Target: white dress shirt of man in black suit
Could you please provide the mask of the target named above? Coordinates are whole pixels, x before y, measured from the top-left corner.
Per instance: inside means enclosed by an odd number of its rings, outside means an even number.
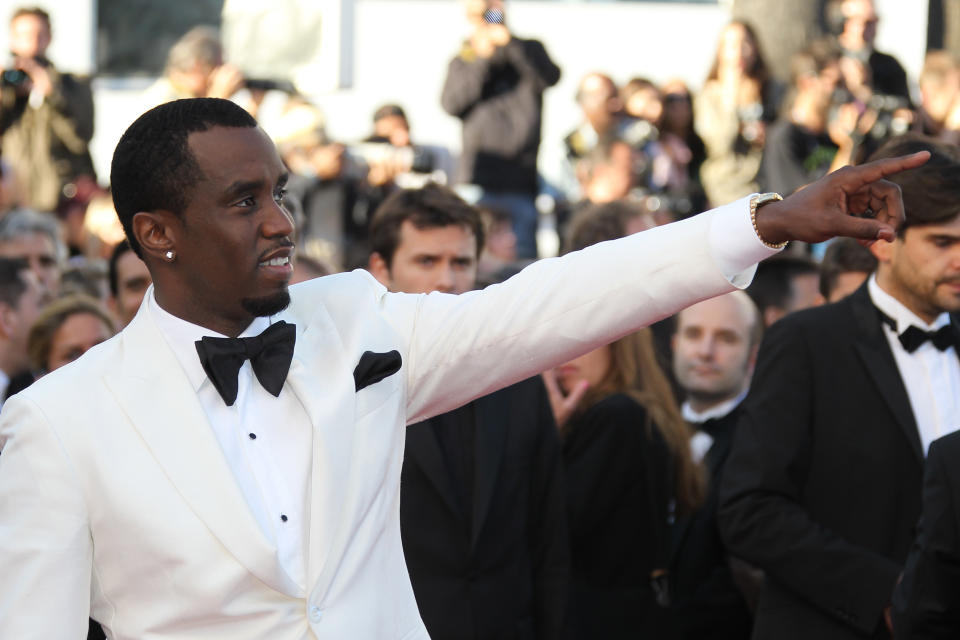
[[[401,483],[401,533],[405,556],[421,615],[433,639],[557,638],[562,624],[569,563],[564,496],[561,483],[559,438],[542,381],[533,377],[476,400],[455,410],[408,427]],[[484,227],[478,211],[445,187],[429,185],[421,189],[400,191],[384,202],[372,219],[370,271],[390,290],[408,293],[463,293],[475,288],[478,258],[484,239]]]
[[[731,446],[740,403],[747,392],[763,330],[763,322],[757,307],[744,291],[736,291],[692,306],[677,314],[677,329],[672,341],[674,374],[686,397],[682,410],[684,417],[696,431],[691,439],[693,457],[705,465],[710,486],[705,503],[696,513],[679,519],[675,525],[671,557],[670,578],[674,596],[673,606],[685,640],[749,638],[751,617],[744,595],[738,589],[716,522],[717,499],[716,486]]]
[[[837,303],[792,314],[770,327],[761,347],[756,371],[720,487],[720,530],[731,552],[764,569],[767,578],[755,619],[754,638],[890,638],[889,608],[891,595],[909,549],[920,510],[924,456],[930,441],[960,427],[960,363],[956,347],[957,323],[948,313],[960,311],[960,166],[955,150],[924,139],[906,137],[892,141],[877,153],[882,157],[920,149],[933,151],[931,163],[895,178],[905,201],[906,221],[894,243],[876,243],[870,248],[880,262],[874,275],[855,293]],[[910,334],[940,331],[940,337],[911,343]]]

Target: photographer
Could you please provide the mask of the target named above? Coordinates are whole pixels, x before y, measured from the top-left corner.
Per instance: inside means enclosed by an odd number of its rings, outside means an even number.
[[[15,11],[10,22],[10,48],[13,58],[4,67],[0,84],[0,134],[4,158],[13,166],[19,179],[24,203],[38,210],[51,211],[56,208],[65,186],[81,175],[95,176],[87,145],[93,134],[93,103],[89,83],[69,74],[58,72],[45,55],[52,38],[50,16],[41,8],[20,8]]]
[[[482,204],[511,210],[519,253],[522,257],[536,257],[535,233],[539,216],[533,202],[537,192],[537,154],[539,150],[543,91],[559,80],[560,70],[551,60],[541,42],[514,37],[506,26],[503,2],[499,0],[468,0],[467,16],[474,30],[449,65],[441,97],[443,109],[463,121],[462,147],[457,182],[476,185],[483,190]]]
[[[199,26],[190,30],[177,41],[169,52],[163,77],[147,90],[147,101],[151,106],[177,99],[207,97],[228,99],[245,86],[245,79],[241,71],[232,65],[224,64],[222,45],[218,31],[211,27]]]

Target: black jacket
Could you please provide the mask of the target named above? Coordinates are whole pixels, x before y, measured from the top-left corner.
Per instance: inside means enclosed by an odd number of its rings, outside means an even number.
[[[894,598],[893,620],[897,640],[953,640],[960,637],[960,525],[960,510],[957,506],[960,501],[960,431],[932,442],[929,451],[923,489],[923,510],[916,539],[906,562],[902,580],[898,585]]]
[[[840,640],[859,638],[890,638],[882,619],[909,548],[920,507],[923,460],[919,435],[907,394],[866,285],[839,303],[793,313],[772,326],[763,340],[752,384],[721,483],[719,520],[721,533],[731,553],[766,571],[766,583],[756,614],[753,638]]]
[[[441,104],[447,112],[463,120],[461,156],[457,174],[457,182],[478,185],[488,191],[519,193],[535,195],[537,191],[537,157],[541,136],[542,92],[559,81],[561,71],[550,59],[542,44],[538,41],[513,38],[504,46],[498,48],[489,59],[480,58],[467,43],[458,56],[450,62],[442,93]]]
[[[640,404],[628,395],[616,394],[603,399],[569,422],[563,445],[563,453],[571,547],[571,594],[568,607],[569,637],[577,640],[655,638],[659,640],[676,637],[669,610],[657,604],[651,581],[651,572],[667,568],[669,548],[668,510],[673,494],[671,459],[666,444]]]
[[[704,504],[694,513],[678,518],[673,529],[673,545],[670,558],[670,580],[673,591],[673,610],[685,640],[745,640],[749,638],[752,626],[752,617],[745,601],[734,581],[731,573],[726,550],[722,543],[717,523],[718,483],[730,451],[740,411],[738,406],[725,416],[708,421],[702,428],[714,439],[704,461],[709,475],[709,490]]]
[[[476,400],[465,407],[407,428],[405,457],[401,477],[401,534],[408,568],[421,616],[433,640],[470,638],[480,640],[557,639],[563,620],[569,565],[568,544],[561,479],[559,441],[543,383],[537,378],[531,378]],[[457,450],[468,459],[444,454],[446,435],[435,430],[439,418],[445,428],[472,431],[472,442],[460,442]],[[459,489],[470,486],[470,497],[464,500]]]

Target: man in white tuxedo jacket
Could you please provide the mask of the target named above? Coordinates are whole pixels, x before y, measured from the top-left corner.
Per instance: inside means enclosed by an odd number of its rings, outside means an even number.
[[[149,267],[155,284],[126,330],[7,401],[0,421],[0,635],[20,640],[82,638],[89,613],[113,639],[427,639],[410,586],[400,543],[398,497],[405,424],[425,419],[586,352],[697,301],[748,283],[756,262],[777,250],[770,245],[793,238],[816,242],[836,233],[890,239],[903,214],[898,191],[880,178],[925,161],[923,155],[850,170],[757,211],[757,196],[681,222],[532,266],[507,283],[460,296],[392,294],[362,271],[313,280],[289,289],[292,221],[282,204],[286,172],[270,140],[247,114],[227,101],[197,98],[155,107],[131,126],[117,146],[112,171],[115,204],[131,244]],[[870,209],[875,219],[849,216]]]

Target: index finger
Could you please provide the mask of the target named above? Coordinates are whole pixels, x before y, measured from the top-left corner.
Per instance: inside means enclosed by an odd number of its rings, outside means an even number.
[[[909,155],[882,159],[861,165],[847,168],[848,170],[836,174],[841,180],[841,188],[848,193],[853,193],[865,186],[899,172],[919,167],[926,163],[930,156],[929,151],[922,151]]]

